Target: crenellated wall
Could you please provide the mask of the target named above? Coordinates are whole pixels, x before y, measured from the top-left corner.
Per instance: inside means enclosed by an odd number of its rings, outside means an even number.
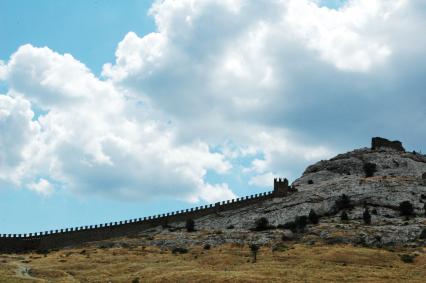
[[[217,212],[231,210],[268,199],[272,198],[277,196],[272,192],[264,192],[266,193],[257,194],[240,198],[219,202],[212,204],[164,214],[117,222],[112,222],[98,225],[94,225],[41,232],[25,234],[0,234],[0,252],[23,252],[33,250],[46,250],[71,246],[93,241],[103,240],[116,237],[127,236],[136,234],[146,229],[169,223],[183,221],[190,218],[195,219]]]

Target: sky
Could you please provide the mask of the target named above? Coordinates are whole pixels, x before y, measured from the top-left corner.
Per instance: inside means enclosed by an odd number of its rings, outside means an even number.
[[[128,1],[124,4],[113,0],[48,1],[0,0],[0,210],[0,233],[27,233],[131,219],[197,206],[271,190],[274,177],[286,177],[293,181],[300,176],[308,165],[352,149],[369,146],[371,137],[378,136],[401,140],[407,150],[425,151],[426,90],[426,3],[422,0],[352,0],[348,1],[304,0],[196,0]]]

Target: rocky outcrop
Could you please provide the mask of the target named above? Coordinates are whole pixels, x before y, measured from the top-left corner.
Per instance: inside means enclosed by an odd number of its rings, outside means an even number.
[[[266,217],[271,225],[282,228],[287,223],[294,221],[297,216],[307,216],[312,208],[321,218],[319,225],[310,225],[303,237],[310,235],[328,241],[359,243],[378,246],[399,244],[416,243],[424,244],[424,240],[420,240],[419,236],[426,227],[425,209],[426,197],[426,188],[424,180],[426,169],[425,156],[400,150],[381,150],[364,148],[341,154],[329,160],[324,160],[310,166],[305,171],[302,176],[293,182],[292,186],[298,189],[296,193],[283,197],[277,197],[237,209],[208,215],[196,220],[196,226],[200,229],[225,231],[224,235],[231,233],[225,229],[232,226],[237,231],[248,231],[255,226],[255,221],[261,217]],[[350,198],[352,208],[347,210],[349,221],[343,224],[339,217],[341,212],[336,206],[336,202],[343,194]],[[400,215],[399,206],[402,201],[408,201],[413,205],[414,215],[410,217]],[[366,225],[363,221],[363,211],[368,208],[372,216],[372,224]],[[375,173],[370,177],[366,177],[365,163],[375,164]],[[183,227],[184,223],[174,223],[175,227]],[[272,236],[272,232],[262,232]]]
[[[384,138],[378,137],[373,137],[372,140],[371,148],[372,150],[387,149],[392,149],[398,151],[405,151],[400,141],[390,141]]]

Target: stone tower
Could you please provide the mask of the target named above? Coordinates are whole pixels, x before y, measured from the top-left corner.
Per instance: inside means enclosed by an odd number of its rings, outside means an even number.
[[[274,195],[279,196],[284,196],[288,194],[291,190],[290,186],[289,188],[289,183],[287,179],[286,178],[280,179],[282,178],[274,178],[274,189],[273,191]]]

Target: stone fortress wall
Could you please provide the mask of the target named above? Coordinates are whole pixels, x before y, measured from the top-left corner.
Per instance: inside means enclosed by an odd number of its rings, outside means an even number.
[[[185,221],[188,219],[196,219],[214,213],[240,208],[251,204],[255,204],[274,197],[281,197],[286,194],[283,185],[289,189],[288,193],[295,191],[289,187],[287,179],[274,179],[274,191],[267,192],[234,199],[217,203],[169,213],[147,217],[116,222],[72,228],[25,234],[0,234],[0,252],[23,252],[33,250],[44,250],[55,249],[70,246],[117,237],[136,235],[142,231],[151,228],[161,225],[166,225],[169,223]]]

